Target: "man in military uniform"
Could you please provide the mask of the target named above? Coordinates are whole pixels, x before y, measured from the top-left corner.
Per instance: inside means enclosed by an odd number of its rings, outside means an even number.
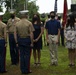
[[[6,38],[7,37],[6,34],[6,24],[2,22],[2,20],[3,12],[0,12],[0,73],[5,73],[6,71],[5,67],[5,63],[6,51],[5,47],[7,42],[5,41],[7,41]]]
[[[31,73],[30,68],[30,60],[31,50],[31,46],[33,46],[33,33],[34,29],[32,23],[26,19],[27,17],[28,10],[23,10],[25,11],[20,11],[21,19],[15,26],[16,26],[15,31],[14,29],[14,34],[15,40],[17,45],[19,45],[20,51],[20,67],[22,74],[26,74]],[[17,33],[19,37],[17,41]]]
[[[20,21],[20,19],[15,16],[15,12],[16,11],[12,10],[10,12],[10,19],[8,21],[7,26],[9,38],[9,42],[10,50],[11,61],[12,65],[17,65],[19,62],[19,52],[17,47],[16,46],[16,45],[13,34],[14,32],[14,28],[16,23]]]

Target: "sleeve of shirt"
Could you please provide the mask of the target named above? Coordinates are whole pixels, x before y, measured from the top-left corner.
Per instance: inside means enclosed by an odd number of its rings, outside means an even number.
[[[9,21],[8,19],[7,26],[7,30],[9,27]]]
[[[4,24],[4,33],[5,41],[7,41],[7,38],[6,40],[7,36],[7,26],[8,25]]]
[[[8,25],[4,24],[4,28],[6,31],[7,26]]]
[[[14,27],[15,27],[16,32],[18,33],[18,22],[17,22]]]

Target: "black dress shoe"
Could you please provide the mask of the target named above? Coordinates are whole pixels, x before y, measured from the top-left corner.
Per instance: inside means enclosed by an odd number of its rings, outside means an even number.
[[[27,72],[22,72],[22,74],[29,74],[33,72],[31,71]]]
[[[75,64],[69,64],[70,67],[75,67]]]
[[[0,71],[0,73],[7,73],[7,71]]]

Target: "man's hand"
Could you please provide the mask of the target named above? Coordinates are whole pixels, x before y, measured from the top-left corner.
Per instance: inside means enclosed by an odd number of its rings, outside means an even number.
[[[39,39],[35,39],[34,41],[33,39],[33,42],[37,42],[38,40]]]
[[[5,43],[5,47],[7,47],[7,43]]]
[[[37,40],[39,39],[35,39],[35,42],[39,41]]]
[[[16,43],[16,47],[18,47],[18,43]]]
[[[33,43],[32,42],[30,46],[33,47]]]
[[[33,42],[36,42],[34,39]]]
[[[49,40],[47,38],[46,40],[49,45]]]
[[[56,44],[58,44],[58,40],[57,39]]]

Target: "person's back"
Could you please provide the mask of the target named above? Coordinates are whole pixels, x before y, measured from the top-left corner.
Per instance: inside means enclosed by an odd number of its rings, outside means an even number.
[[[1,21],[0,22],[0,38],[4,38],[4,32],[3,34],[5,27],[6,29],[6,24]]]
[[[0,12],[0,73],[5,73],[6,71],[6,67],[5,69],[6,64],[6,60],[5,62],[6,56],[6,46],[7,42],[6,44],[7,41],[6,36],[7,38],[6,29],[6,24],[2,22],[2,17],[4,13],[2,12]]]
[[[22,20],[17,23],[17,27],[18,35],[23,38],[25,38],[29,36],[30,36],[30,31],[29,31],[31,24],[32,26],[31,22],[26,19],[20,19]]]
[[[16,26],[14,30],[14,35],[16,43],[17,44],[19,44],[16,46],[19,46],[20,52],[20,67],[22,74],[26,74],[31,73],[30,68],[30,60],[31,50],[31,46],[33,46],[33,33],[34,29],[32,23],[27,20],[27,15],[25,15],[29,12],[27,10],[23,11],[25,10],[21,11],[20,10],[21,20],[17,23],[16,23],[15,27]],[[17,37],[18,34],[18,39]]]

